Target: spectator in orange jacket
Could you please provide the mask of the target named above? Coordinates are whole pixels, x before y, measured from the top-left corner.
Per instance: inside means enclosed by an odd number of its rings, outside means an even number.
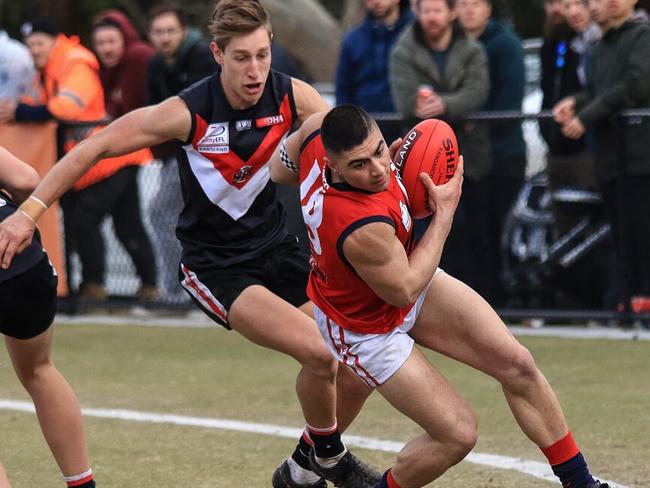
[[[98,73],[99,63],[93,54],[81,45],[77,36],[68,37],[60,33],[55,23],[47,17],[39,17],[23,25],[22,32],[38,72],[33,84],[33,92],[20,103],[9,101],[0,102],[0,121],[44,121],[52,119],[68,122],[95,122],[106,118],[104,94]],[[122,157],[104,159],[75,183],[74,190],[67,193],[61,200],[66,225],[65,236],[67,252],[76,247],[82,266],[82,282],[79,295],[86,298],[101,299],[107,297],[103,287],[104,263],[104,245],[99,225],[104,217],[125,200],[125,195],[138,190],[128,185],[128,172],[123,170],[130,166],[143,164],[151,160],[150,150],[143,150]],[[150,249],[145,251],[141,246],[142,238],[122,231],[123,226],[118,214],[117,218],[113,215],[117,235],[131,256],[143,283],[155,287],[155,267]],[[101,129],[101,125],[91,125],[84,127],[66,125],[62,133],[63,151],[67,152],[82,140]],[[136,213],[131,209],[125,214],[132,219]],[[144,229],[140,223],[141,231],[147,241]],[[82,238],[75,239],[76,234]]]

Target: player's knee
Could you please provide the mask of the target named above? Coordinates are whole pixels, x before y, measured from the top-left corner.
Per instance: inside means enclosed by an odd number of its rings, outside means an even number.
[[[448,454],[450,460],[458,461],[466,456],[474,447],[478,439],[478,428],[476,416],[469,406],[460,404],[449,409],[447,417],[445,420],[446,427],[439,432],[430,434],[432,438],[437,440],[444,445],[443,451]]]
[[[15,369],[18,379],[28,392],[38,387],[41,382],[45,381],[46,375],[48,368],[53,367],[51,362],[47,361],[42,363],[34,364],[24,364],[16,365]]]
[[[304,368],[308,370],[313,374],[324,379],[331,379],[336,377],[337,371],[337,362],[336,360],[325,347],[321,348],[316,348],[306,355],[299,359]]]
[[[456,410],[455,428],[453,431],[453,435],[450,446],[460,459],[464,458],[474,447],[478,440],[478,426],[476,416],[469,407],[467,407]]]
[[[505,374],[501,381],[506,386],[524,385],[534,381],[540,375],[539,370],[532,355],[528,349],[521,345],[512,353],[506,366],[503,370]]]
[[[457,432],[456,439],[456,448],[460,460],[473,450],[478,440],[478,430],[475,416],[472,413],[472,418],[470,422],[466,422],[461,425]]]

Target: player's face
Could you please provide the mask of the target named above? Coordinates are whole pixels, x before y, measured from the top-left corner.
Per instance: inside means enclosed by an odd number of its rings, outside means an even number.
[[[181,23],[177,16],[171,12],[167,12],[159,15],[153,19],[150,26],[149,35],[152,44],[155,50],[161,54],[166,58],[171,58],[175,56],[186,35],[186,30]]]
[[[271,63],[271,44],[269,32],[266,28],[261,27],[252,33],[233,37],[223,51],[212,41],[211,46],[216,61],[222,67],[221,82],[229,102],[234,109],[242,109],[255,105],[262,96],[265,84],[269,74]]]
[[[491,6],[487,0],[458,0],[456,4],[456,11],[460,23],[464,29],[470,32],[482,32],[485,28],[491,15]]]
[[[25,42],[32,56],[34,62],[34,66],[38,69],[44,69],[47,65],[51,53],[56,41],[56,38],[44,33],[37,33],[30,34],[26,39]]]
[[[119,28],[110,26],[97,28],[93,34],[93,46],[102,65],[108,68],[113,68],[119,64],[125,52],[125,47],[124,38]]]
[[[450,9],[446,0],[421,0],[417,12],[417,17],[421,25],[426,38],[430,40],[435,40],[439,39],[449,31],[456,16],[455,12]]]
[[[328,164],[335,178],[348,184],[358,189],[374,193],[386,190],[390,182],[390,161],[389,152],[383,137],[376,124],[368,137],[363,143],[358,146],[329,159]]]
[[[562,0],[563,14],[567,22],[572,29],[578,32],[584,32],[589,27],[591,20],[588,8],[586,4],[583,0]]]

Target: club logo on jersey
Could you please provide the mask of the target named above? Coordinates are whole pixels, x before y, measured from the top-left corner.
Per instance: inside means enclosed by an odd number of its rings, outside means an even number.
[[[229,122],[222,122],[220,123],[210,124],[207,128],[203,137],[199,141],[197,145],[198,152],[217,154],[229,153]]]
[[[285,120],[282,114],[277,115],[259,118],[255,120],[255,124],[256,128],[260,128],[267,127],[284,123]]]
[[[251,165],[247,165],[242,167],[233,175],[233,181],[238,184],[245,182],[251,175],[252,173],[253,166]]]
[[[236,130],[241,132],[242,131],[250,130],[252,127],[252,120],[248,119],[249,120],[240,120],[236,121],[235,128]]]
[[[403,202],[400,199],[400,209],[401,213],[402,223],[407,232],[410,230],[412,223],[412,219],[409,210],[408,206]]]

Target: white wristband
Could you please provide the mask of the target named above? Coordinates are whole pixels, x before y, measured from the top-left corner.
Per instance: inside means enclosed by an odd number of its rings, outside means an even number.
[[[48,206],[41,200],[37,197],[33,195],[29,195],[28,199],[32,199],[36,201],[38,203],[46,210],[48,209]]]
[[[36,225],[36,221],[26,212],[20,208],[18,208],[18,211],[26,217],[35,225]]]

